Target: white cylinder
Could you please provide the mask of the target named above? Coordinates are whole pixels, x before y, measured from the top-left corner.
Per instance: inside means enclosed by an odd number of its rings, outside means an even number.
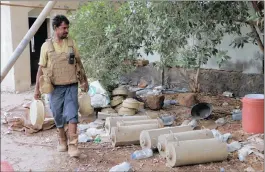
[[[226,143],[222,142],[215,138],[210,139],[188,140],[182,141],[172,142],[167,145],[166,157],[167,163],[168,166],[173,167],[185,165],[189,165],[196,164],[211,162],[221,161],[227,159],[228,154],[227,147]]]
[[[139,140],[140,135],[141,131],[146,130],[152,129],[156,129],[160,127],[157,123],[153,124],[148,124],[134,125],[128,126],[112,127],[111,132],[111,137],[112,145],[115,146],[127,145],[136,144],[138,145],[140,143]]]
[[[158,140],[157,147],[159,152],[162,157],[165,157],[166,155],[166,151],[168,143],[172,142],[188,140],[205,139],[214,138],[213,134],[212,134],[211,130],[207,129],[203,130],[198,130],[188,131],[176,133],[160,135],[158,138]]]
[[[152,124],[156,123],[161,127],[159,128],[164,127],[163,121],[160,119],[143,119],[145,120],[140,120],[128,121],[120,120],[122,121],[117,121],[117,125],[118,127],[121,126],[128,126],[133,125],[148,124]]]
[[[172,133],[177,133],[181,132],[190,131],[194,129],[190,126],[177,126],[175,127],[170,127],[155,129],[149,130],[145,130],[141,132],[140,137],[140,144],[143,149],[146,148],[155,149],[157,148],[158,138],[160,135]]]
[[[131,121],[138,120],[151,119],[147,116],[125,116],[121,117],[108,117],[106,118],[105,127],[107,133],[109,134],[111,133],[111,129],[112,127],[116,127],[117,125],[117,121],[123,120],[124,121]]]

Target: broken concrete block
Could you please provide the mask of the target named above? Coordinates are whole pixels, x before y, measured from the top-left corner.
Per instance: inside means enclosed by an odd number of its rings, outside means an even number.
[[[145,102],[145,106],[153,110],[160,110],[163,106],[165,97],[162,95],[156,95],[154,96],[147,96]]]
[[[180,93],[178,96],[178,101],[181,106],[191,107],[192,106],[198,103],[198,101],[196,97],[196,94],[194,93]]]
[[[167,163],[168,166],[173,167],[179,166],[196,164],[212,162],[227,160],[228,154],[226,143],[221,142],[216,139],[212,139],[187,140],[183,141],[172,142],[167,145],[166,157]]]
[[[139,89],[140,88],[144,88],[148,86],[148,82],[142,78],[141,78],[138,84]]]

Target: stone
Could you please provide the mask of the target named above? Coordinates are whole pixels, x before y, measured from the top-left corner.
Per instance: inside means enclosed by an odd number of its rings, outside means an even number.
[[[138,84],[139,89],[140,88],[144,88],[148,86],[148,82],[145,80],[141,78]]]
[[[144,104],[145,102],[145,107],[150,108],[152,110],[159,110],[163,107],[164,103],[165,96],[161,95],[156,95],[154,96],[147,96],[145,99]]]
[[[195,93],[180,93],[178,96],[178,101],[181,106],[191,107],[192,106],[198,103],[198,101]]]

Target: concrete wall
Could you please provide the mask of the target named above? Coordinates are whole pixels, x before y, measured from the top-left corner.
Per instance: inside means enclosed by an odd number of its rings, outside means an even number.
[[[237,96],[243,96],[247,94],[254,93],[264,93],[264,74],[248,74],[240,72],[234,71],[229,71],[210,69],[202,69],[199,76],[200,91],[206,93],[210,93],[214,95],[221,94],[225,91],[229,91],[233,92]],[[130,85],[135,86],[139,83],[141,78],[147,81],[149,85],[158,86],[162,84],[161,76],[161,71],[160,71],[153,67],[153,64],[149,64],[148,66],[142,67],[138,67],[135,71],[122,77],[120,83],[125,85],[126,84]],[[191,92],[193,90],[189,87],[192,82],[191,78],[194,78],[196,74],[196,71],[191,69],[185,70],[182,68],[170,68],[165,70],[165,87],[170,89],[174,88],[178,88],[180,89],[185,88]]]
[[[217,48],[221,50],[228,50],[228,55],[232,58],[226,62],[219,68],[217,61],[215,57],[210,58],[207,64],[206,65],[202,65],[202,68],[209,69],[218,69],[231,70],[240,71],[244,73],[252,73],[261,74],[262,72],[262,59],[263,55],[260,51],[257,45],[255,45],[251,43],[245,44],[243,48],[238,49],[234,49],[233,47],[229,45],[235,37],[236,36],[230,35],[225,35],[221,43]],[[140,52],[143,57],[143,58],[147,59],[151,62],[160,61],[160,56],[159,54],[155,52],[154,55],[148,55],[148,56],[144,53],[142,49],[138,52]],[[243,35],[247,33],[251,30],[249,27],[242,27],[241,30]]]
[[[28,17],[37,17],[43,9],[37,8],[25,7],[9,6],[1,5],[1,70],[6,65],[12,53],[16,48],[29,29],[28,21]],[[30,50],[28,45],[23,52],[17,61],[4,80],[1,84],[2,91],[16,91],[20,92],[24,91],[29,90],[31,85],[30,64]],[[7,3],[20,5],[35,6],[39,6],[44,7],[48,1],[0,1],[3,3]],[[60,1],[54,6],[57,8],[69,8],[76,9],[80,2],[78,1]],[[66,14],[67,10],[52,10],[50,14],[47,18],[51,18],[57,14]],[[52,34],[52,28],[51,23],[48,19],[48,32],[49,38]]]
[[[12,41],[11,24],[11,19],[10,8],[7,6],[1,6],[1,66],[1,71],[3,68],[7,63],[13,51]],[[6,77],[1,84],[1,89],[4,90],[13,90],[15,89],[14,80],[14,69],[12,68]],[[2,16],[6,16],[4,17],[2,17]]]

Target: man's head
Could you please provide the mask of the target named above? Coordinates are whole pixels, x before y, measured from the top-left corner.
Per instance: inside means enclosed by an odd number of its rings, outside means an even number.
[[[55,32],[55,33],[59,39],[65,39],[68,35],[69,24],[69,20],[63,15],[56,15],[53,19],[52,26],[53,24],[53,28]]]

